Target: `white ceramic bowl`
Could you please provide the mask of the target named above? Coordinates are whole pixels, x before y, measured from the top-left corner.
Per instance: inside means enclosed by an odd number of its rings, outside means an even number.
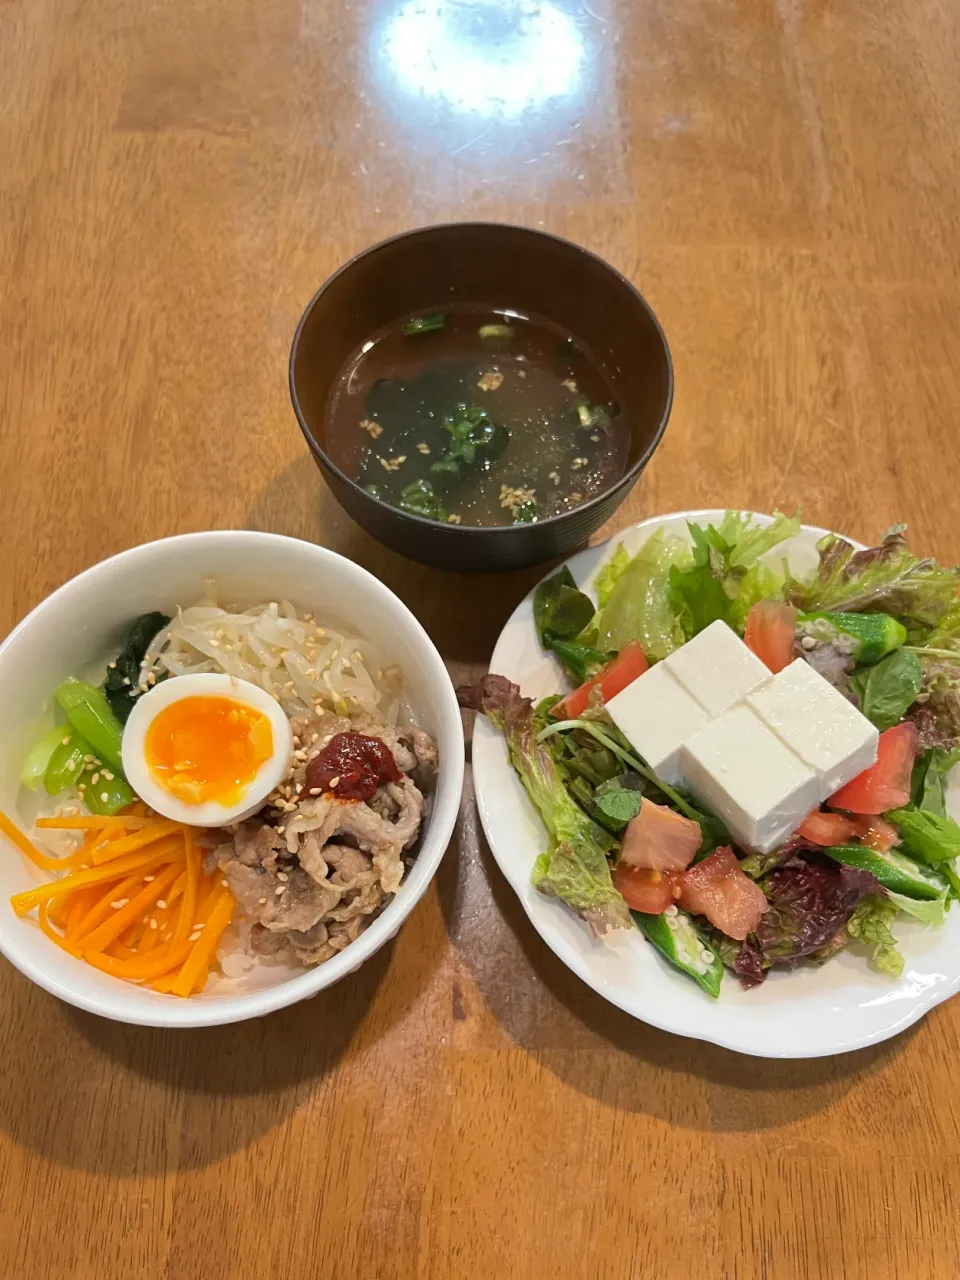
[[[767,1057],[810,1057],[840,1053],[882,1041],[912,1024],[938,1003],[960,990],[960,914],[955,906],[940,929],[930,929],[900,916],[893,927],[906,962],[900,979],[892,979],[870,968],[865,955],[844,951],[821,967],[802,966],[791,972],[775,971],[755,990],[746,991],[727,973],[718,1000],[710,1000],[693,982],[663,961],[637,930],[618,932],[608,941],[597,941],[571,910],[535,890],[529,882],[534,860],[546,843],[546,833],[509,762],[503,737],[478,715],[473,739],[472,762],[479,814],[493,854],[539,934],[564,963],[599,994],[635,1017],[676,1034],[707,1040],[744,1053]],[[525,695],[538,699],[565,688],[560,667],[539,646],[533,621],[532,591],[509,619],[495,647],[490,669],[519,684]],[[581,552],[567,563],[582,589],[590,591],[593,577],[618,540],[633,554],[656,528],[666,526],[672,533],[685,534],[687,518],[700,524],[718,520],[724,512],[708,509],[652,518],[624,531],[608,544]],[[960,818],[960,766],[949,780],[948,809]],[[813,544],[825,531],[805,526],[804,537]]]
[[[32,822],[31,796],[18,786],[23,754],[52,720],[51,698],[55,686],[70,674],[85,674],[118,650],[133,619],[155,608],[171,613],[201,597],[204,577],[216,578],[223,601],[244,605],[283,597],[316,612],[318,618],[367,638],[404,672],[406,697],[419,722],[438,743],[440,770],[417,857],[395,898],[362,935],[337,956],[311,969],[270,973],[259,988],[233,993],[230,983],[213,984],[213,990],[182,1000],[112,978],[63,952],[44,936],[33,919],[18,919],[9,905],[10,895],[43,882],[45,876],[0,835],[0,949],[25,975],[56,996],[91,1012],[128,1023],[176,1027],[207,1026],[258,1017],[316,994],[356,969],[396,933],[431,881],[452,834],[461,795],[464,755],[461,719],[452,685],[436,648],[408,608],[373,575],[334,552],[309,543],[272,534],[248,531],[214,531],[173,537],[130,549],[93,567],[59,588],[28,615],[0,646],[0,702],[5,716],[0,747],[0,808],[25,827]]]

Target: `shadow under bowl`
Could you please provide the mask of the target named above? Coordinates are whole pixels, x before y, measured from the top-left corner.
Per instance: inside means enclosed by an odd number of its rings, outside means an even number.
[[[290,392],[298,421],[317,464],[341,506],[373,537],[409,558],[444,569],[481,572],[513,570],[571,553],[612,516],[642,472],[665,431],[673,399],[673,369],[667,341],[651,308],[631,283],[602,259],[569,241],[521,227],[494,223],[457,223],[433,226],[398,235],[360,253],[328,279],[309,302],[294,336],[289,365]],[[587,350],[613,390],[631,437],[625,471],[606,491],[568,511],[533,523],[491,527],[443,524],[404,512],[367,492],[349,474],[330,439],[331,404],[346,365],[370,336],[412,313],[461,304],[542,316],[569,333]]]

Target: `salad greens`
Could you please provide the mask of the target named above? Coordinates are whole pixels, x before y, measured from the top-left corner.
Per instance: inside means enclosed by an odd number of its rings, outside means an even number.
[[[881,732],[900,722],[914,703],[922,687],[923,677],[920,660],[912,653],[899,648],[859,674],[855,674],[852,681],[855,690],[861,694],[861,711]]]
[[[937,927],[960,890],[960,825],[946,813],[945,779],[960,762],[960,567],[944,567],[910,552],[902,525],[892,528],[878,546],[862,551],[832,533],[820,540],[812,565],[783,545],[801,532],[800,516],[777,515],[762,527],[748,514],[731,511],[712,525],[688,524],[687,537],[658,528],[632,556],[620,542],[594,576],[590,594],[580,589],[566,566],[540,584],[534,596],[534,623],[542,647],[554,653],[579,691],[576,714],[564,716],[560,695],[546,699],[536,709],[505,679],[489,675],[478,687],[458,690],[463,705],[484,711],[506,736],[512,763],[550,833],[550,846],[533,869],[533,884],[565,901],[599,932],[627,925],[620,849],[656,809],[693,821],[701,826],[701,846],[684,872],[639,870],[642,883],[655,886],[666,875],[682,898],[687,869],[735,845],[723,824],[685,793],[661,782],[611,721],[603,708],[604,681],[624,647],[638,644],[647,663],[658,662],[719,618],[743,636],[750,611],[759,601],[771,601],[796,610],[795,652],[849,696],[882,733],[908,719],[917,726],[917,750],[908,803],[876,818],[822,814],[824,823],[839,821],[838,842],[825,847],[797,834],[768,854],[737,852],[736,870],[763,892],[767,907],[746,937],[737,937],[675,905],[631,911],[634,922],[664,958],[716,997],[723,968],[732,969],[746,986],[762,981],[772,966],[824,961],[852,943],[865,946],[875,968],[895,978],[905,967],[893,931],[898,914]]]
[[[567,791],[553,755],[537,741],[538,725],[531,700],[522,697],[514,685],[499,676],[489,675],[462,701],[485,714],[504,733],[512,762],[549,833],[550,845],[537,859],[532,882],[543,892],[560,898],[583,917],[597,936],[630,923],[626,904],[614,887],[606,855],[611,845],[610,837],[587,816]]]

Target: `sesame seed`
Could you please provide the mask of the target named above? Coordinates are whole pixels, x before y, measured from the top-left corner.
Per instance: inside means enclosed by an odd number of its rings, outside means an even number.
[[[116,661],[108,663],[108,669],[112,669],[110,670],[116,669]]]
[[[96,771],[91,777],[90,782],[92,785],[96,785],[100,780],[100,774]]]
[[[484,373],[479,379],[476,385],[481,391],[495,391],[500,387],[504,380],[504,374],[497,370],[491,370]]]
[[[151,930],[156,930],[158,927],[158,923],[156,919],[151,917],[149,920],[149,926]]]
[[[571,465],[572,469],[577,470],[582,468],[588,464],[588,459],[585,457],[575,457],[573,460]]]
[[[68,736],[61,739],[61,745],[68,746],[70,743],[70,737]]]
[[[108,792],[100,792],[100,798],[101,802],[105,803],[109,803],[109,796]]]
[[[167,904],[166,900],[162,899],[157,899],[157,907],[162,910],[167,908]]]
[[[129,898],[122,898],[110,903],[110,906],[115,909],[120,909],[127,905],[129,901]]]
[[[266,905],[267,901],[267,897],[261,897],[259,900],[259,904],[262,905]]]
[[[105,770],[102,771],[102,776],[105,780],[110,781],[114,780],[115,776],[112,772]]]
[[[289,877],[287,873],[283,872],[278,872],[277,875],[278,880],[285,883],[288,881]]]
[[[431,453],[430,447],[425,442],[421,442],[416,445],[418,451],[422,454],[426,456]]]
[[[462,523],[462,519],[460,515],[454,513],[448,514],[448,523],[458,525]]]
[[[127,686],[131,686],[131,681],[129,677],[123,677],[122,681],[123,685]]]
[[[198,941],[201,935],[201,930],[197,930],[192,933],[188,936],[188,941],[192,943]]]
[[[215,647],[219,647],[220,643],[216,638],[211,638],[210,642],[211,646]]]
[[[86,789],[86,784],[84,783],[79,783],[78,786],[78,790],[83,793]]]
[[[318,796],[322,794],[322,788],[311,788],[309,791],[309,795],[314,796]]]
[[[591,434],[590,438],[592,442],[599,442],[601,438],[598,434]]]
[[[285,886],[281,885],[276,888],[275,892],[275,896],[282,896],[285,891],[286,891]]]
[[[341,779],[339,775],[332,777],[329,783],[329,787],[332,789],[339,785]]]
[[[153,882],[156,877],[152,874],[144,877],[144,882],[149,883]]]
[[[563,381],[561,385],[575,395],[578,391],[578,386],[574,379],[570,378]]]

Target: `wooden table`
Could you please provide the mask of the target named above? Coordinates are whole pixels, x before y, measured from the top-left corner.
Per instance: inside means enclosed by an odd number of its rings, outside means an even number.
[[[504,619],[538,574],[463,579],[407,563],[365,537],[335,504],[307,455],[288,402],[285,364],[295,322],[316,285],[353,252],[398,229],[445,218],[509,218],[575,238],[607,257],[638,283],[662,318],[676,361],[676,404],[663,447],[606,534],[646,514],[699,505],[802,506],[806,518],[869,540],[904,518],[920,547],[956,561],[960,340],[958,20],[950,0],[811,0],[515,0],[515,4],[387,0],[0,0],[0,544],[3,550],[0,626],[6,628],[59,583],[102,557],[155,536],[211,527],[254,527],[317,540],[371,568],[421,616],[456,675],[481,670]],[[0,969],[0,1275],[6,1280],[339,1276],[433,1280],[646,1278],[957,1277],[959,1001],[877,1050],[800,1064],[754,1061],[650,1029],[601,1002],[542,947],[487,851],[468,795],[459,836],[429,893],[394,944],[327,994],[258,1023],[184,1035],[114,1025],[58,1004],[5,964]]]

